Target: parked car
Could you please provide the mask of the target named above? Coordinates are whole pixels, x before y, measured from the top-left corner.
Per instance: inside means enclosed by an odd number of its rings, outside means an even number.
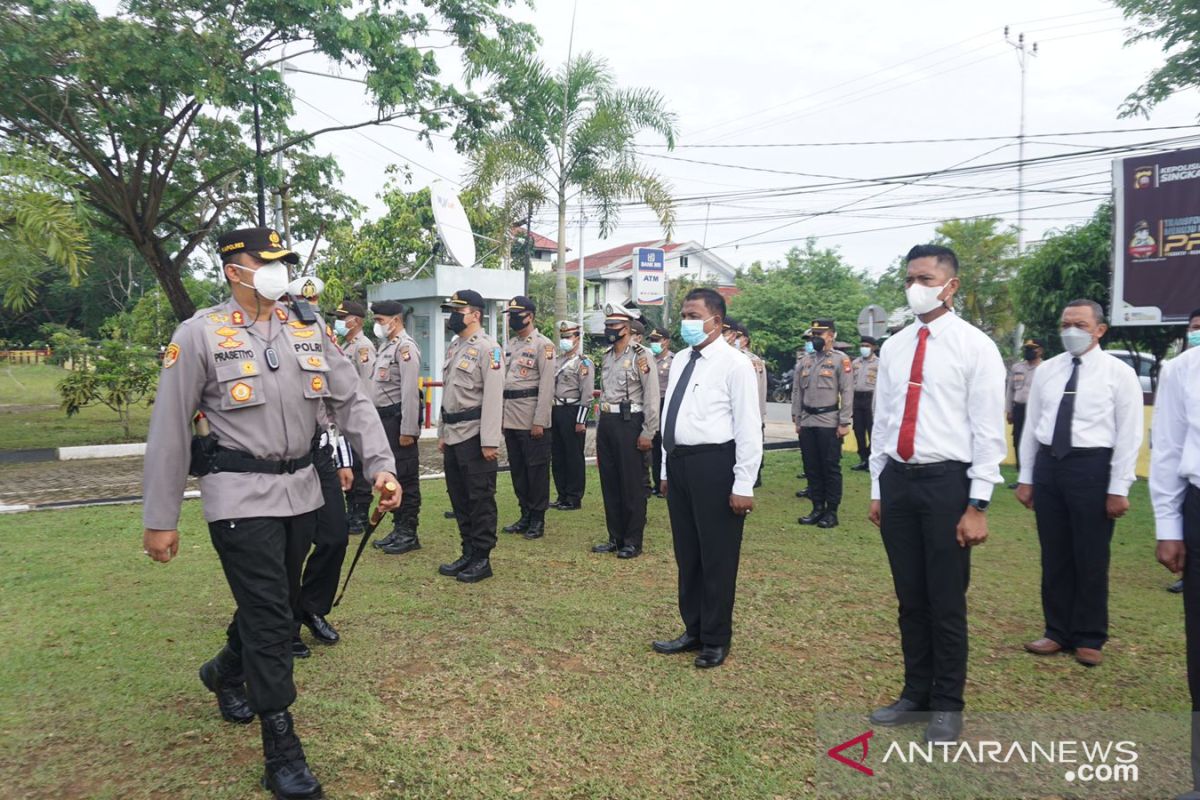
[[[1124,349],[1106,351],[1111,355],[1123,361],[1132,367],[1137,372],[1143,393],[1150,394],[1153,390],[1151,382],[1151,371],[1155,363],[1154,358],[1151,354],[1140,352],[1135,353]]]

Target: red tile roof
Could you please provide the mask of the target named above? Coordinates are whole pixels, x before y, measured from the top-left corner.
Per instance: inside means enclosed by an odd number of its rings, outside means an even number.
[[[532,232],[534,249],[551,250],[557,251],[558,247],[558,243],[551,239],[536,232]],[[513,231],[516,236],[521,237],[525,236],[525,227],[514,227]],[[566,247],[567,251],[570,251],[570,247]]]
[[[717,286],[716,290],[721,296],[727,300],[741,293],[742,290],[738,287],[734,286]]]
[[[670,252],[680,247],[682,243],[675,242],[667,243],[662,240],[651,240],[620,245],[597,253],[585,256],[585,271],[612,269],[632,270],[632,252],[635,248],[644,247],[661,247],[665,252]],[[577,271],[579,258],[566,262],[565,268],[567,272]]]

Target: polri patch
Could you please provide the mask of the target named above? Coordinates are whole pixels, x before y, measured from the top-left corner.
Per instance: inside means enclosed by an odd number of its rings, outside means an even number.
[[[231,398],[236,402],[242,403],[247,401],[252,398],[253,391],[250,385],[242,382],[237,382],[231,387],[230,392]]]
[[[171,342],[166,349],[163,358],[162,365],[164,369],[168,369],[174,365],[178,359],[180,352],[180,348],[177,343]]]
[[[553,345],[544,345],[544,355],[547,361],[552,361],[555,359],[555,349]]]
[[[358,356],[360,363],[367,363],[370,359],[370,349],[366,347],[360,347],[358,352]]]
[[[400,355],[402,360],[407,362],[411,360],[411,354],[409,346],[405,346],[400,349]]]
[[[501,368],[502,360],[502,350],[498,347],[494,347],[491,354],[490,367],[493,370],[498,370]]]
[[[319,376],[313,376],[310,383],[311,387],[313,391],[321,391],[324,387],[324,383],[323,379]]]

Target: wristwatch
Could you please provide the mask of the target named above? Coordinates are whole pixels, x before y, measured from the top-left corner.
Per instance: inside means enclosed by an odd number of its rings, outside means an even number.
[[[969,505],[981,513],[986,512],[990,504],[991,501],[974,498],[969,499]]]

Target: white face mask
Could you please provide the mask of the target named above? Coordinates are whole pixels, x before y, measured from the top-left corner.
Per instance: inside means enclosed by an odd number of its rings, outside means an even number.
[[[388,338],[388,330],[380,322],[376,321],[373,325],[373,332],[376,338],[381,340]]]
[[[240,270],[252,273],[252,284],[247,284],[239,280],[242,285],[251,287],[261,296],[271,301],[276,301],[286,293],[289,284],[286,266],[282,263],[277,262],[264,265],[255,270],[239,265],[234,265]]]
[[[872,348],[868,347],[860,347],[860,355],[864,358],[868,358],[872,353]]]
[[[1080,356],[1089,350],[1093,342],[1093,338],[1091,334],[1079,328],[1072,327],[1064,329],[1060,332],[1063,347],[1074,356]]]
[[[561,351],[565,353],[569,352],[573,349],[574,345],[573,340],[564,338],[559,340],[559,347]]]
[[[943,305],[944,301],[939,299],[939,295],[945,290],[949,283],[937,287],[925,286],[914,282],[911,286],[907,287],[905,291],[908,304],[911,310],[919,316],[930,312]]]

